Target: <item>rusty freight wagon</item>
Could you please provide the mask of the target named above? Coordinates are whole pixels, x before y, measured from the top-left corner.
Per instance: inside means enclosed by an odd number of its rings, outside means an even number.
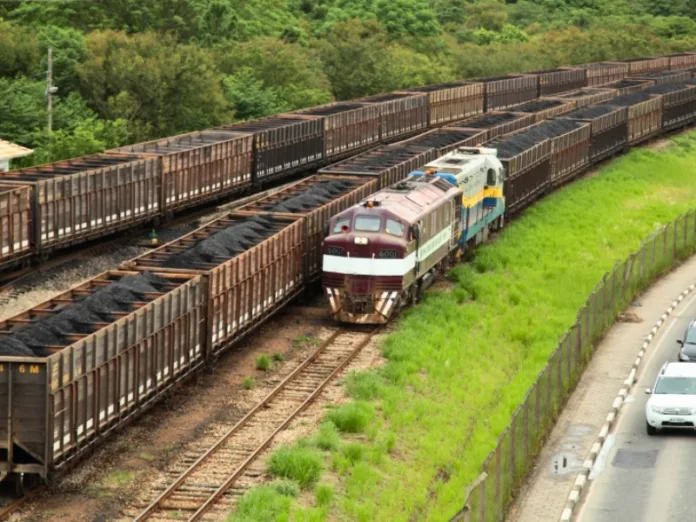
[[[587,167],[589,163],[589,157],[591,126],[587,123],[561,118],[541,122],[521,131],[519,137],[539,141],[547,138],[550,142],[550,172],[549,177],[551,184],[555,186],[563,184]]]
[[[524,114],[530,114],[534,116],[534,122],[539,122],[570,111],[577,107],[573,100],[552,99],[540,98],[540,99],[523,104],[512,108],[511,111]]]
[[[260,324],[304,288],[303,269],[303,257],[306,245],[303,222],[296,216],[271,215],[253,216],[232,212],[201,227],[178,239],[123,264],[124,269],[144,272],[151,271],[159,273],[202,276],[207,288],[207,331],[205,347],[208,357],[215,356]]]
[[[665,71],[653,73],[649,73],[633,76],[632,79],[653,81],[654,85],[658,85],[672,83],[679,83],[684,82],[692,78],[692,74],[691,71],[678,70],[676,71]]]
[[[346,160],[328,166],[320,170],[319,174],[336,175],[363,176],[378,180],[378,189],[391,185],[407,177],[410,172],[419,168],[436,157],[436,149],[429,147],[421,147],[406,143],[401,145],[397,143],[376,148]]]
[[[15,185],[25,185],[31,187],[31,203],[32,225],[31,243],[34,254],[48,254],[53,250],[89,240],[110,233],[131,228],[137,224],[153,220],[159,215],[159,198],[160,166],[156,159],[139,157],[131,155],[114,155],[100,154],[12,171],[0,174],[0,186]]]
[[[538,76],[532,75],[507,75],[502,76],[473,79],[476,83],[483,83],[485,87],[485,111],[488,112],[507,108],[527,102],[538,98],[538,84],[539,80]]]
[[[639,91],[634,93],[623,95],[613,99],[606,103],[612,106],[628,108],[628,144],[632,146],[654,137],[661,131],[662,127],[663,100],[661,95],[648,94],[644,91]]]
[[[663,100],[662,126],[663,130],[671,130],[688,125],[696,121],[696,80],[693,79],[684,84],[667,84],[659,85],[649,88],[644,91],[646,94],[662,96]]]
[[[431,85],[409,89],[404,92],[425,93],[428,97],[428,117],[429,127],[433,127],[443,125],[480,114],[484,112],[484,101],[485,87],[483,83],[465,82],[454,82],[435,85]]]
[[[324,158],[328,159],[342,157],[380,143],[381,127],[381,119],[380,106],[373,104],[352,101],[348,102],[339,102],[293,112],[292,115],[305,115],[312,116],[323,121],[324,139]]]
[[[140,414],[162,396],[164,392],[203,364],[205,291],[201,277],[185,275],[141,274],[115,270],[104,273],[50,300],[0,323],[0,472],[37,479],[60,473],[74,464],[112,432]]]
[[[580,88],[586,86],[586,70],[579,68],[559,68],[553,69],[535,71],[526,74],[535,75],[539,78],[538,96],[550,96],[555,94]]]
[[[688,53],[683,53],[673,54],[668,56],[669,60],[669,70],[692,70],[696,69],[696,53],[686,52]]]
[[[303,224],[303,268],[304,280],[309,284],[321,275],[321,245],[325,235],[325,228],[330,218],[378,190],[378,180],[367,177],[337,176],[314,175],[264,198],[240,207],[237,211],[240,214],[254,216],[259,218],[274,217],[283,217],[287,219],[301,219]]]
[[[626,150],[628,135],[628,109],[624,107],[614,107],[606,103],[581,108],[564,115],[563,118],[590,123],[591,127],[590,164],[595,164],[604,159],[618,153]]]
[[[629,74],[629,65],[625,63],[603,63],[594,63],[575,66],[575,68],[586,70],[586,87],[602,86],[622,80]]]
[[[575,103],[575,108],[579,108],[604,102],[616,97],[619,93],[616,89],[602,88],[586,88],[556,95],[548,99],[553,99],[565,101],[570,101]]]
[[[131,145],[109,151],[110,153],[139,154],[145,157],[157,157],[161,163],[162,182],[160,200],[161,211],[166,214],[181,209],[194,206],[250,187],[252,183],[252,137],[249,135],[217,130],[205,130],[159,140]]]
[[[497,156],[503,165],[505,170],[504,195],[506,199],[506,213],[515,214],[531,204],[546,193],[550,186],[551,158],[551,141],[547,138],[528,133],[523,129],[513,133],[499,137],[487,143],[485,147],[497,150]]]
[[[401,142],[403,144],[409,144],[419,147],[430,148],[434,148],[438,157],[448,153],[459,147],[475,146],[483,144],[487,139],[487,131],[484,129],[470,129],[451,127],[442,127],[444,128],[435,129],[428,132]]]
[[[31,241],[32,233],[32,187],[27,185],[1,185],[0,190],[0,269],[14,265],[23,260],[27,260],[33,254]]]
[[[669,57],[645,57],[641,58],[638,58],[604,62],[611,64],[627,64],[629,68],[628,71],[628,76],[665,71],[670,69],[670,61]]]
[[[320,163],[324,158],[324,123],[322,119],[291,114],[282,114],[274,116],[219,127],[218,129],[237,133],[250,134],[253,138],[253,150],[252,179],[255,184],[263,184],[279,177],[285,176]]]
[[[428,97],[423,93],[400,92],[393,92],[361,98],[355,101],[377,105],[380,111],[381,126],[380,131],[380,142],[387,142],[428,130]]]
[[[486,133],[484,142],[501,135],[509,133],[528,126],[534,123],[535,117],[533,114],[524,114],[513,112],[497,112],[493,111],[481,116],[453,123],[450,127],[472,130],[485,130]]]

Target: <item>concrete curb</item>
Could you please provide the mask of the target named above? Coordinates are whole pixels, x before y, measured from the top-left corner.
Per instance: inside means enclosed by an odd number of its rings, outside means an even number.
[[[688,294],[696,288],[696,284],[692,284],[678,296],[661,316],[644,341],[627,379],[624,382],[615,399],[596,440],[583,464],[582,470],[577,477],[560,518],[560,522],[569,522],[572,518],[574,509],[579,500],[593,466],[628,394],[629,390],[635,382],[638,369],[645,355],[647,349],[655,337],[658,330],[662,327],[666,320]]]

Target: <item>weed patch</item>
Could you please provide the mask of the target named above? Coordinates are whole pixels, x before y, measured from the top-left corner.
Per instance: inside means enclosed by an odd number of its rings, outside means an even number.
[[[257,357],[256,362],[256,366],[257,370],[263,371],[267,371],[271,368],[272,364],[271,358],[267,354],[262,354]]]
[[[340,431],[346,433],[359,433],[365,430],[368,425],[375,415],[375,409],[373,405],[362,401],[354,402],[332,409],[326,416],[329,421],[333,422]]]
[[[316,437],[316,444],[319,449],[327,451],[338,449],[340,442],[340,437],[338,429],[333,422],[328,421],[321,424],[319,428],[319,431]]]
[[[245,389],[250,390],[256,387],[256,381],[254,377],[253,376],[249,376],[244,379],[244,380],[242,384]]]
[[[275,451],[270,457],[268,463],[268,472],[275,476],[290,479],[295,481],[303,488],[309,488],[317,481],[324,467],[322,455],[316,450],[305,446],[284,446]]]

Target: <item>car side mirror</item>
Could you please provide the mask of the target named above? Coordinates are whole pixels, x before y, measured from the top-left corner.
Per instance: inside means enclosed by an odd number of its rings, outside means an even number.
[[[679,340],[679,339],[675,342],[680,345],[683,346],[683,340]]]
[[[645,394],[650,395],[652,392],[653,391],[649,388],[646,388],[645,390]]]

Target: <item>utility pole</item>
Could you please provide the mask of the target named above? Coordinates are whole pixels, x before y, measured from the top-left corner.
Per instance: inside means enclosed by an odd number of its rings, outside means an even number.
[[[52,95],[55,91],[53,85],[53,72],[52,51],[52,47],[48,47],[48,60],[47,83],[47,88],[46,92],[47,96],[48,129],[49,135],[52,131]]]

